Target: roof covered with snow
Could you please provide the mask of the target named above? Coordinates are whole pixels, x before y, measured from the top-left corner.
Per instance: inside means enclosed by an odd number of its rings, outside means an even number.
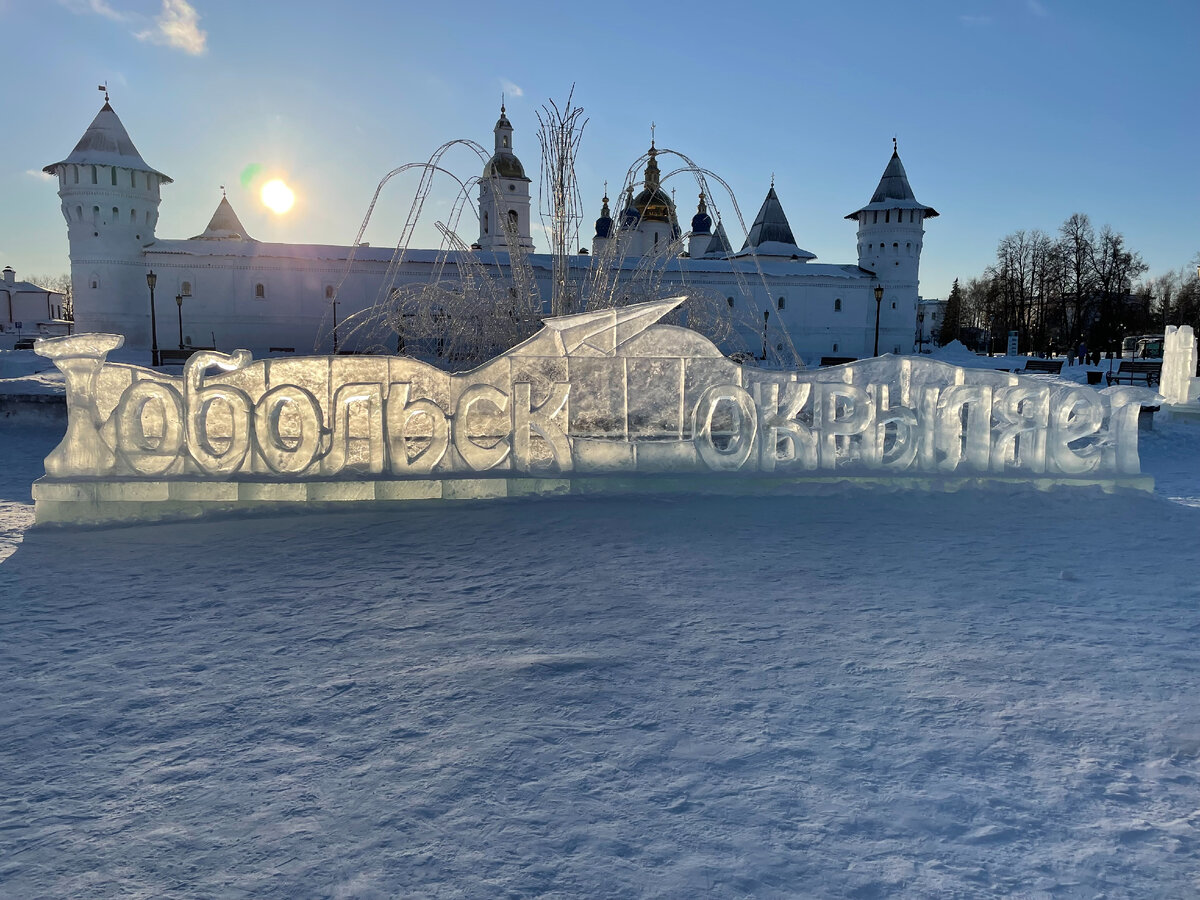
[[[773,185],[772,185],[756,217],[741,251],[737,255],[777,256],[797,260],[815,259],[816,255],[797,246],[788,221]]]
[[[888,163],[870,202],[865,206],[846,216],[847,219],[855,219],[861,212],[888,209],[920,209],[927,219],[939,215],[936,210],[921,203],[916,199],[897,151],[899,150],[895,149]]]
[[[288,260],[301,264],[308,262],[347,262],[353,248],[355,262],[385,266],[391,263],[396,249],[388,246],[351,248],[337,245],[271,243],[244,239],[216,238],[201,240],[158,240],[144,247],[147,257],[172,256],[254,258],[277,261]],[[854,264],[844,265],[830,264],[797,266],[792,259],[748,254],[732,259],[710,258],[684,258],[671,261],[666,268],[667,274],[682,269],[691,272],[729,273],[735,271],[751,273],[761,270],[763,274],[857,280],[874,278],[871,273]],[[466,253],[429,249],[409,249],[403,255],[404,264],[427,265],[443,260],[454,263]],[[509,255],[502,251],[479,250],[470,252],[471,258],[486,266],[509,264]],[[535,271],[552,271],[553,257],[549,254],[529,254],[526,258]],[[597,264],[597,258],[587,255],[574,255],[568,258],[572,269],[587,269]],[[621,270],[637,270],[645,262],[639,257],[630,257],[614,262]]]
[[[147,164],[136,148],[122,123],[110,104],[106,102],[68,157],[62,161],[45,166],[42,171],[52,174],[57,166],[67,164],[116,166],[154,173],[164,181],[170,183],[172,179]]]
[[[228,200],[223,196],[206,229],[202,234],[195,236],[190,240],[255,240],[250,238]]]

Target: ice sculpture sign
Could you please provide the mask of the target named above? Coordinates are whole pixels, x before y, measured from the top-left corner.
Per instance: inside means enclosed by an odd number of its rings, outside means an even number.
[[[995,371],[963,369],[926,359],[887,356],[813,372],[777,372],[746,367],[724,357],[709,340],[686,328],[657,324],[682,298],[550,319],[535,336],[473,371],[453,375],[411,358],[355,356],[253,359],[248,352],[196,352],[178,377],[105,359],[123,341],[119,336],[88,334],[38,341],[37,352],[52,359],[66,375],[68,415],[67,435],[45,461],[46,475],[33,486],[41,522],[156,518],[251,506],[498,496],[579,491],[696,489],[771,490],[816,478],[1007,478],[1138,483],[1137,420],[1140,404],[1158,396],[1147,389],[1119,387],[1102,391]]]

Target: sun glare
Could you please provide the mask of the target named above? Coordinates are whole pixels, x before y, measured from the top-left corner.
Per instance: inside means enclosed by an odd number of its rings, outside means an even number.
[[[280,179],[269,180],[262,188],[261,195],[262,202],[275,213],[282,214],[290,210],[294,202],[294,192]]]

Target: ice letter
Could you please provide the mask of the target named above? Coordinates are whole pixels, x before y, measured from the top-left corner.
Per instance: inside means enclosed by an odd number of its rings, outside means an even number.
[[[183,445],[183,403],[178,391],[169,385],[155,381],[144,380],[134,382],[124,391],[114,413],[118,453],[136,473],[143,475],[161,475],[178,459]],[[147,409],[153,403],[154,415],[158,420],[160,433],[153,438],[145,433],[145,420]]]
[[[998,422],[993,438],[991,462],[991,471],[1002,472],[1010,467],[1036,474],[1044,473],[1046,468],[1046,444],[1049,416],[1050,388],[1046,386],[997,388],[992,410]]]
[[[872,386],[876,408],[874,434],[874,439],[869,447],[864,439],[864,459],[869,465],[900,469],[910,468],[916,456],[919,444],[918,419],[914,410],[901,406],[891,407],[889,386],[885,384]],[[889,448],[886,442],[889,426],[894,426],[892,443]]]
[[[738,385],[719,384],[708,387],[700,396],[693,413],[692,428],[699,455],[710,468],[720,470],[736,470],[741,468],[749,458],[754,448],[757,426],[754,402],[748,393]],[[722,401],[733,403],[736,421],[724,447],[718,447],[712,434],[714,413]]]
[[[1071,442],[1096,434],[1103,422],[1103,406],[1098,394],[1090,389],[1069,387],[1056,390],[1052,397],[1049,421],[1048,452],[1048,466],[1063,474],[1083,474],[1095,470],[1101,461],[1100,446],[1095,442],[1076,449],[1069,448]]]
[[[321,447],[322,417],[320,406],[312,393],[295,385],[280,385],[265,393],[256,404],[254,411],[254,435],[258,451],[269,468],[278,474],[298,474],[303,472],[314,462]],[[298,431],[298,434],[283,435],[281,420],[286,413],[294,426],[288,431]]]
[[[352,437],[362,437],[352,435],[351,420],[354,407],[365,408],[367,423],[367,458],[365,466],[356,462],[353,467],[372,473],[381,473],[384,468],[385,443],[384,438],[382,385],[378,384],[357,383],[343,385],[337,388],[333,401],[331,416],[332,443],[329,453],[322,463],[322,474],[335,474],[343,470],[350,462]]]
[[[123,335],[83,334],[63,337],[38,339],[35,345],[35,353],[51,360],[64,373],[68,419],[66,433],[62,441],[45,459],[45,470],[48,476],[59,477],[76,474],[95,475],[107,474],[115,465],[116,458],[112,450],[101,437],[95,399],[96,379],[104,365],[106,354],[124,344]]]
[[[550,384],[548,397],[536,410],[532,408],[531,391],[532,385],[527,382],[518,382],[513,385],[512,420],[512,447],[515,465],[518,470],[528,472],[533,467],[531,431],[536,431],[550,448],[555,466],[559,472],[572,470],[572,461],[570,444],[563,430],[553,422],[553,417],[563,410],[567,402],[571,385],[564,382],[554,382]]]
[[[477,443],[470,433],[469,418],[474,404],[483,402],[489,403],[502,413],[506,410],[509,399],[505,393],[490,384],[475,384],[466,388],[459,397],[455,412],[453,428],[453,441],[455,448],[473,470],[482,471],[493,468],[505,460],[511,448],[502,436],[492,447]]]
[[[234,473],[240,468],[249,450],[251,418],[251,405],[248,396],[239,389],[224,385],[202,386],[206,369],[211,366],[230,372],[242,368],[251,362],[251,353],[240,349],[229,355],[212,351],[196,352],[184,365],[184,404],[186,412],[186,438],[189,452],[204,472],[211,475],[225,475]],[[225,407],[224,413],[214,424],[215,408],[219,405]],[[217,448],[220,443],[225,444],[223,449]]]
[[[392,383],[386,403],[387,436],[391,471],[397,474],[427,474],[444,458],[449,443],[450,433],[449,423],[443,409],[432,400],[423,398],[408,403],[411,383]],[[410,439],[408,432],[411,422],[423,416],[429,419],[429,435],[427,445],[409,455],[409,440],[420,440],[422,436]]]
[[[940,389],[933,386],[920,387],[917,412],[918,434],[918,465],[920,470],[931,472],[937,469],[936,455],[937,417]]]
[[[992,403],[991,387],[984,385],[952,385],[943,392],[938,404],[938,445],[946,454],[939,466],[944,471],[954,471],[963,460],[969,469],[986,472],[989,464]],[[966,426],[965,431],[961,420],[966,410]]]
[[[839,436],[847,437],[865,432],[874,422],[874,408],[864,388],[849,384],[827,383],[819,385],[814,401],[814,428],[820,436],[819,456],[821,468],[832,469],[837,466],[837,440]]]
[[[1135,474],[1140,471],[1140,461],[1138,451],[1138,424],[1142,403],[1153,402],[1154,391],[1139,387],[1114,387],[1105,392],[1109,406],[1108,439],[1105,443],[1102,458],[1103,470]]]
[[[779,397],[779,384],[758,382],[751,385],[759,423],[759,469],[765,472],[775,471],[777,463],[796,463],[803,469],[811,470],[817,468],[817,438],[812,429],[796,420],[812,393],[812,384],[808,382],[786,384],[781,408]]]

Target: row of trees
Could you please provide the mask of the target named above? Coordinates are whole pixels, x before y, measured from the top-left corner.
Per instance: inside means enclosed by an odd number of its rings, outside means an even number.
[[[1009,331],[1018,331],[1021,352],[1047,353],[1064,352],[1082,341],[1093,349],[1118,350],[1124,335],[1161,332],[1166,324],[1200,325],[1200,284],[1194,267],[1141,281],[1149,270],[1139,254],[1128,247],[1124,236],[1107,225],[1097,231],[1086,214],[1077,213],[1068,218],[1053,236],[1039,230],[1015,232],[1004,237],[997,246],[996,263],[961,287],[957,278],[948,300],[938,338],[941,344],[957,339],[979,351],[1004,349]]]

